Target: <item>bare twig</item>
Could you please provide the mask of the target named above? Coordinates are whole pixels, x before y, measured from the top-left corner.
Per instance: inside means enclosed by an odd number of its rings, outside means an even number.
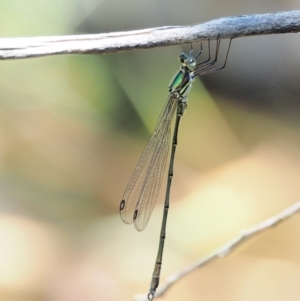
[[[288,11],[275,13],[252,15],[246,15],[216,19],[205,23],[189,26],[172,26],[124,32],[85,35],[63,36],[24,38],[4,38],[0,39],[0,59],[16,59],[69,53],[78,54],[91,54],[109,53],[125,51],[182,44],[208,39],[215,39],[218,35],[222,38],[233,38],[245,36],[299,32],[300,30],[300,11]]]
[[[184,268],[180,271],[172,274],[168,276],[166,282],[160,286],[156,293],[155,297],[162,296],[171,286],[190,273],[210,263],[215,260],[223,257],[227,255],[232,252],[235,248],[240,246],[251,238],[260,233],[267,230],[294,215],[300,211],[300,201],[282,211],[278,214],[258,224],[251,228],[247,229],[241,231],[240,235],[230,241],[229,241],[219,248],[203,258]],[[143,294],[134,296],[134,300],[139,301],[147,301],[147,295]]]

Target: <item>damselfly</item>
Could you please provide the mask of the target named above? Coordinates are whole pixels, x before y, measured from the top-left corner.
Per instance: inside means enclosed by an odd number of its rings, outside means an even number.
[[[215,67],[219,56],[220,38],[216,40],[215,52],[212,59],[210,40],[208,40],[208,58],[201,62],[197,63],[197,60],[200,56],[202,52],[202,43],[201,49],[194,58],[192,46],[189,54],[183,53],[179,55],[180,69],[173,78],[169,86],[169,94],[167,102],[157,122],[156,128],[149,141],[136,167],[123,196],[120,206],[120,214],[123,221],[127,224],[133,223],[138,232],[144,230],[147,225],[153,210],[161,184],[167,159],[169,149],[171,133],[171,125],[173,117],[176,112],[176,117],[169,168],[163,215],[158,252],[148,296],[149,301],[153,299],[159,283],[165,237],[166,237],[166,227],[169,204],[170,191],[173,174],[173,167],[175,154],[177,143],[178,131],[180,120],[187,107],[187,96],[191,89],[193,80],[198,76],[219,71],[225,68],[232,38],[230,40],[224,62],[221,67]]]

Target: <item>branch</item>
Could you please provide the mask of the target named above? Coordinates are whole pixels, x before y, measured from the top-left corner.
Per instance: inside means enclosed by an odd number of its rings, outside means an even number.
[[[231,253],[235,248],[239,247],[244,244],[244,243],[258,234],[265,231],[274,226],[294,215],[300,211],[300,201],[282,211],[278,214],[258,224],[253,227],[248,229],[242,230],[239,236],[226,243],[218,249],[214,251],[210,254],[196,262],[184,268],[180,271],[172,274],[168,276],[166,282],[160,286],[156,293],[155,297],[161,296],[174,284],[185,276],[197,269],[202,267],[210,263],[215,260],[223,257]],[[147,295],[142,294],[134,296],[134,300],[139,301],[148,301]]]
[[[58,54],[100,54],[134,50],[190,43],[202,40],[215,39],[219,36],[225,38],[284,33],[294,33],[300,31],[300,11],[288,11],[275,13],[251,15],[245,15],[221,18],[200,24],[188,26],[170,26],[131,31],[99,34],[43,37],[23,38],[0,38],[0,59],[15,59],[44,56]]]

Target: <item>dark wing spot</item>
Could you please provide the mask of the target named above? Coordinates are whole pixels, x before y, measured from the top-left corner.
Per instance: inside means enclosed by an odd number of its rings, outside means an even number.
[[[120,211],[122,211],[125,207],[125,200],[122,200],[120,204]]]
[[[133,218],[134,221],[136,219],[138,214],[138,210],[135,210]]]

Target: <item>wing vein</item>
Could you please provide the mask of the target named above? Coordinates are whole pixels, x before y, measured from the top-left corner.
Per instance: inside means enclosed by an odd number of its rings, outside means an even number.
[[[123,196],[121,204],[124,201],[124,206],[120,210],[120,214],[123,221],[128,224],[133,222],[137,230],[142,231],[146,226],[149,220],[154,207],[161,184],[167,160],[170,141],[171,123],[176,109],[177,99],[173,94],[170,94],[166,104],[157,122],[155,130],[150,139],[133,173]]]

